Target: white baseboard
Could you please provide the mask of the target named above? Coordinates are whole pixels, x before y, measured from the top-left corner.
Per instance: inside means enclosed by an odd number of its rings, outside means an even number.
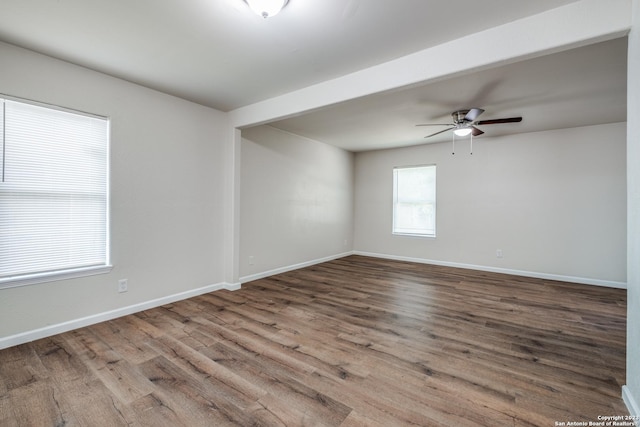
[[[163,305],[186,299],[207,293],[219,290],[236,290],[240,289],[241,283],[219,283],[159,298],[101,313],[56,324],[6,337],[0,337],[0,350],[6,348],[65,332],[131,314]]]
[[[241,288],[241,282],[236,282],[238,283],[225,283],[224,285],[224,289],[226,290],[233,291],[240,290]]]
[[[241,277],[240,279],[239,279],[241,283],[245,283],[278,274],[299,269],[302,268],[330,261],[348,256],[355,254],[351,251],[339,254],[326,257],[292,265],[282,267],[263,272]]]
[[[353,254],[357,255],[381,258],[403,261],[444,266],[507,274],[543,279],[592,285],[614,288],[626,289],[628,285],[624,282],[620,282],[570,276],[559,275],[494,267],[468,264],[453,262],[408,257],[385,254],[357,251],[354,251]]]
[[[635,417],[640,417],[640,406],[639,401],[635,399],[627,385],[622,387],[622,397],[625,404],[630,414]]]

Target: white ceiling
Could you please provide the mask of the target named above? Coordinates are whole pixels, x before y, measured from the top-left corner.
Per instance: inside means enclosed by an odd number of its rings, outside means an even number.
[[[241,0],[0,0],[0,40],[5,41],[224,111],[242,107],[375,65],[489,28],[571,3],[576,0],[455,0],[291,0],[281,14],[266,20],[254,15]],[[539,130],[625,120],[625,94],[626,44],[622,39],[441,81],[421,87],[363,98],[271,124],[279,128],[354,151],[424,143],[425,128],[415,128],[414,123],[449,120],[448,113],[459,108],[478,107],[486,109],[482,119],[522,114],[525,120],[519,125],[496,125],[482,129],[488,134]]]
[[[419,123],[452,123],[451,112],[462,109],[481,108],[485,110],[479,120],[520,116],[524,119],[520,123],[477,126],[486,133],[482,137],[620,122],[626,121],[626,71],[627,41],[625,37],[486,70],[425,85],[392,92],[373,95],[350,101],[308,114],[271,123],[276,128],[353,151],[360,151],[447,141],[451,141],[453,132],[446,132],[427,139],[423,137],[448,127],[415,127]]]

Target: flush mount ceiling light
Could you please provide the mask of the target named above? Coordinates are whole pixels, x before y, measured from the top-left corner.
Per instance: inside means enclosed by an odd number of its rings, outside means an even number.
[[[244,0],[254,12],[264,18],[272,17],[279,13],[286,5],[288,2],[288,0]]]

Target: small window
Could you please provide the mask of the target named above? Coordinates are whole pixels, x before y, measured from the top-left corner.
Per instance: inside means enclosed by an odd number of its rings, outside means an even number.
[[[393,234],[435,237],[436,223],[436,166],[431,164],[426,166],[398,167],[393,169]]]
[[[28,102],[0,98],[0,173],[0,288],[100,273],[109,270],[108,231],[108,155],[109,121],[105,118]]]

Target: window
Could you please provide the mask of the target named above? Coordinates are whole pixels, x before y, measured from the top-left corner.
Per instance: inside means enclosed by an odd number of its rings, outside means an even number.
[[[0,97],[0,288],[100,273],[109,271],[108,230],[108,155],[109,122],[106,118]]]
[[[399,167],[393,169],[393,233],[398,234],[435,237],[436,215],[436,165]]]

